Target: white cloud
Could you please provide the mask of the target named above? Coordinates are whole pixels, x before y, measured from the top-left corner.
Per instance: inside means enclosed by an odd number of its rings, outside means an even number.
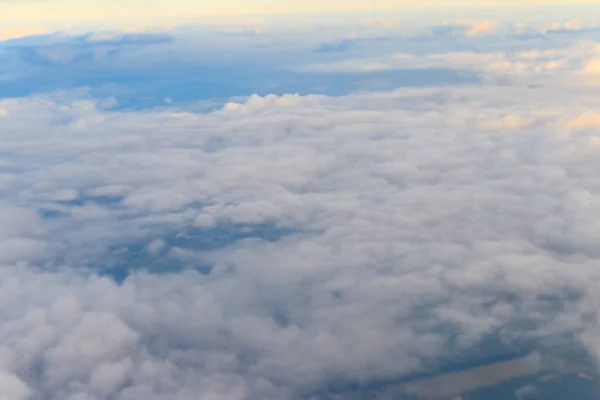
[[[499,21],[488,20],[476,21],[463,20],[453,21],[444,20],[442,23],[443,26],[450,26],[458,29],[452,33],[458,35],[464,35],[468,37],[472,37],[476,36],[489,34],[498,32],[502,25]]]
[[[600,57],[598,58],[594,58],[588,61],[585,66],[584,71],[586,73],[592,74],[596,74],[600,73]]]
[[[491,33],[497,30],[500,24],[496,21],[492,21],[486,20],[488,21],[481,21],[471,22],[467,21],[461,23],[468,27],[466,34],[468,36],[474,36]]]
[[[586,28],[586,24],[581,21],[568,21],[564,22],[555,22],[548,25],[543,26],[541,29],[542,32],[547,33],[553,31],[580,31]]]
[[[500,330],[510,346],[567,333],[599,356],[598,327],[589,316],[598,306],[598,191],[597,109],[600,101],[594,89],[569,80],[528,80],[553,63],[580,65],[597,50],[589,43],[569,50],[396,56],[397,65],[470,67],[483,70],[529,72],[513,83],[401,90],[334,97],[315,95],[254,96],[229,102],[215,112],[199,113],[173,108],[139,111],[103,111],[100,103],[62,94],[0,101],[4,113],[0,135],[1,172],[0,245],[0,346],[0,397],[60,399],[293,399],[316,392],[330,381],[395,379],[423,369],[428,362],[464,353]],[[131,267],[212,266],[210,274],[189,270],[164,274],[136,271],[120,284],[89,271],[118,266],[124,259]],[[226,238],[210,247],[199,245],[220,235]],[[279,228],[277,240],[260,240]]]
[[[501,77],[545,79],[549,77],[553,79],[558,75],[585,80],[587,83],[591,83],[589,76],[600,70],[596,64],[600,50],[596,42],[579,42],[560,49],[538,50],[525,50],[477,52],[463,51],[423,54],[398,53],[378,57],[347,60],[325,64],[309,64],[299,69],[306,72],[327,72],[331,73],[342,72],[369,72],[414,69],[452,69],[478,72],[484,77],[493,79]]]
[[[30,397],[31,392],[24,382],[20,380],[17,376],[13,374],[0,371],[0,398],[6,399],[17,400],[24,400]]]
[[[576,117],[568,119],[564,123],[565,127],[572,130],[595,130],[600,129],[600,114],[590,112],[586,112]]]

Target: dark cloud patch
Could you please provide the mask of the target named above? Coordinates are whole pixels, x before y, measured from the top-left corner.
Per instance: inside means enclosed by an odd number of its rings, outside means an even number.
[[[322,43],[315,47],[313,51],[315,53],[333,53],[346,52],[352,50],[357,50],[361,48],[366,47],[374,43],[381,42],[387,42],[395,39],[392,37],[381,36],[379,37],[375,37],[351,38],[343,39]]]
[[[593,33],[600,33],[600,26],[594,26],[590,27],[582,27],[578,29],[559,28],[546,30],[545,33],[548,35],[572,35],[574,36]]]
[[[128,46],[133,46],[156,45],[172,43],[175,39],[174,35],[167,33],[137,33],[111,34],[110,32],[105,34],[99,33],[92,33],[74,38],[74,41],[79,42],[98,45],[101,44],[105,45]]]
[[[243,240],[257,240],[271,242],[276,242],[296,232],[292,229],[277,227],[270,223],[266,223],[254,226],[247,224],[225,224],[209,228],[191,228],[142,243],[113,245],[108,248],[108,252],[93,262],[89,266],[100,270],[103,274],[114,278],[117,282],[121,282],[136,271],[144,270],[159,274],[176,273],[186,269],[195,270],[205,275],[209,275],[213,270],[211,263],[203,260],[203,253],[234,246]],[[280,311],[275,318],[279,321],[285,321],[285,316]]]
[[[174,42],[174,36],[167,34],[150,33],[146,34],[128,34],[95,33],[79,36],[55,35],[43,35],[32,38],[17,39],[7,42],[2,46],[9,55],[14,54],[23,61],[32,65],[45,67],[57,65],[61,66],[82,64],[116,58],[122,51],[126,51],[133,47],[168,44]]]
[[[315,48],[315,53],[323,53],[342,52],[353,49],[357,46],[357,41],[352,39],[344,39],[346,40],[335,41],[337,42],[324,43]]]
[[[431,32],[434,37],[442,36],[453,36],[457,34],[463,34],[467,32],[469,26],[461,25],[457,25],[447,24],[443,25],[435,26],[431,28]]]

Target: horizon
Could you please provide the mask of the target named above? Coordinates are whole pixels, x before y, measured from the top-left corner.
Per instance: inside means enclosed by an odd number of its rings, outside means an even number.
[[[566,10],[570,18],[580,18],[587,19],[600,17],[600,4],[592,0],[585,0],[574,3],[559,1],[515,1],[510,3],[493,1],[483,3],[467,1],[449,6],[435,2],[428,2],[423,6],[401,6],[393,7],[385,3],[398,3],[389,1],[371,3],[367,6],[361,2],[353,5],[338,6],[334,3],[324,7],[322,2],[312,2],[307,6],[299,8],[277,6],[265,7],[242,7],[234,1],[225,8],[186,5],[187,0],[179,0],[183,3],[170,3],[163,0],[155,1],[155,7],[153,11],[137,0],[129,5],[120,4],[109,7],[98,7],[80,3],[71,4],[72,0],[32,1],[18,2],[4,0],[0,2],[0,30],[35,24],[44,27],[90,26],[95,27],[106,25],[151,24],[167,23],[176,25],[195,24],[203,25],[226,24],[243,24],[252,19],[258,19],[262,22],[276,22],[280,18],[298,23],[307,22],[306,19],[349,18],[398,18],[417,15],[423,16],[446,15],[447,17],[460,16],[467,18],[502,18],[507,19],[522,18],[531,20],[564,18]]]

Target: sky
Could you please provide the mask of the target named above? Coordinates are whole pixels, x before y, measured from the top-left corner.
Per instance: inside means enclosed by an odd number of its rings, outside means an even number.
[[[28,8],[0,29],[0,305],[0,400],[17,400],[393,400],[464,398],[470,400],[596,399],[599,361],[600,209],[600,19],[582,7],[547,8],[542,15],[525,8],[416,13],[339,13],[313,18],[247,16],[218,20],[155,20],[125,16],[124,4],[105,14],[48,0],[45,4],[0,2],[0,12]],[[173,15],[191,14],[182,4]],[[92,24],[89,14],[106,21]]]
[[[24,23],[36,23],[85,24],[102,22],[107,23],[118,21],[152,21],[170,19],[179,21],[200,18],[280,14],[295,16],[308,13],[315,15],[322,14],[353,13],[371,13],[412,10],[467,10],[497,7],[508,9],[535,7],[543,9],[553,6],[564,6],[586,8],[589,14],[589,6],[596,4],[595,0],[580,0],[575,3],[562,0],[527,0],[511,1],[487,0],[462,0],[450,2],[446,0],[426,0],[417,2],[402,0],[375,0],[367,2],[356,0],[327,0],[323,1],[311,0],[299,1],[279,0],[223,0],[218,2],[203,0],[104,0],[100,1],[86,0],[1,0],[0,5],[0,25],[16,25]]]

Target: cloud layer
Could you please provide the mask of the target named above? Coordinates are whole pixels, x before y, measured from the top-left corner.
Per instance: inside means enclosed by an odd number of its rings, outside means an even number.
[[[318,44],[306,39],[304,48],[327,59],[327,63],[301,62],[334,77],[351,67],[360,76],[366,62],[387,62],[396,70],[464,69],[480,75],[477,81],[329,95],[272,94],[233,98],[202,113],[197,105],[118,111],[116,98],[92,96],[86,88],[0,99],[0,369],[0,399],[100,400],[195,399],[233,400],[358,398],[366,393],[410,395],[431,392],[426,382],[448,382],[431,376],[458,367],[534,351],[535,365],[511,361],[511,374],[541,368],[560,368],[556,357],[579,352],[600,358],[599,328],[597,323],[599,238],[600,101],[593,83],[597,73],[598,45],[584,40],[543,48],[513,42],[504,49],[457,50],[365,55],[356,63],[344,54],[360,48],[360,35]],[[98,47],[170,43],[171,35],[95,35],[25,48],[73,50],[86,54]],[[476,40],[494,34],[495,24],[463,23],[464,35],[450,35],[451,40]],[[253,33],[236,35],[237,43],[273,43]],[[419,46],[432,38],[409,38],[403,43]],[[525,398],[538,389],[529,387],[514,395]],[[60,52],[46,54],[53,62],[62,60]],[[388,43],[367,35],[369,43]]]
[[[107,105],[69,94],[2,101],[0,241],[2,268],[0,279],[2,301],[0,362],[6,398],[83,399],[264,399],[299,398],[322,392],[331,382],[364,382],[396,378],[435,368],[438,363],[474,349],[486,353],[483,341],[500,334],[503,351],[539,346],[546,340],[584,343],[592,353],[598,353],[597,327],[591,318],[597,306],[597,205],[598,124],[593,110],[598,106],[594,92],[573,85],[560,99],[547,95],[557,87],[490,86],[414,89],[343,96],[254,96],[206,114],[173,109],[138,112],[103,112]],[[132,253],[132,245],[139,248],[137,257],[180,265],[185,272],[148,273],[139,264],[120,285],[91,271],[105,272]],[[202,236],[214,235],[225,227],[250,233],[213,247],[199,245]],[[269,239],[256,233],[261,226],[280,230]],[[510,296],[511,302],[494,302],[498,296]]]

